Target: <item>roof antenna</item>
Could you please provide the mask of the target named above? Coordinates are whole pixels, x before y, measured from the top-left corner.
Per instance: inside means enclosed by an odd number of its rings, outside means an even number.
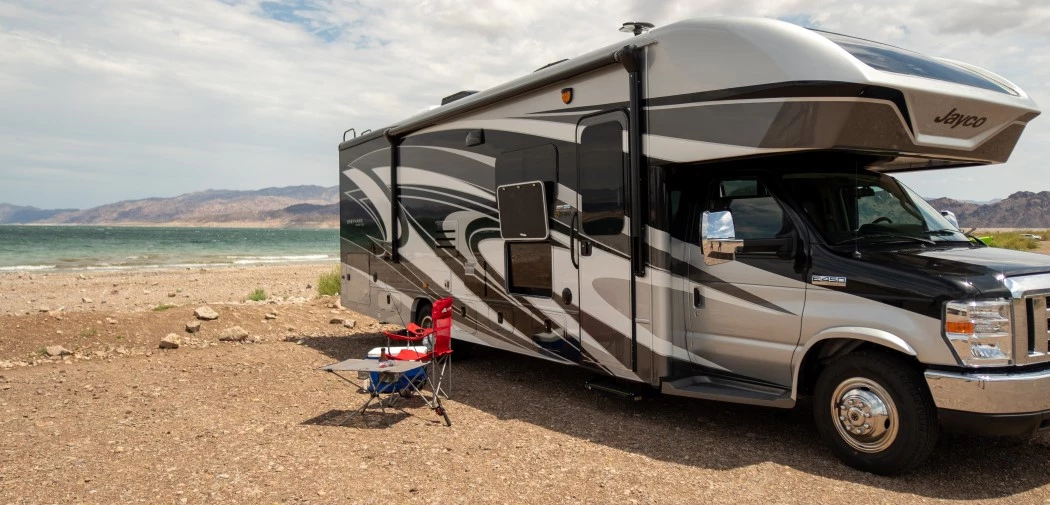
[[[620,32],[631,33],[635,36],[637,36],[647,32],[655,26],[651,23],[647,22],[625,22],[619,30]]]

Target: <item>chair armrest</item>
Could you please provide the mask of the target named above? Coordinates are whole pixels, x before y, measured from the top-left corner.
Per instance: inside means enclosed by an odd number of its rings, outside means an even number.
[[[406,341],[415,342],[424,339],[427,335],[411,336],[406,334],[383,331],[383,334],[388,338],[392,340]]]

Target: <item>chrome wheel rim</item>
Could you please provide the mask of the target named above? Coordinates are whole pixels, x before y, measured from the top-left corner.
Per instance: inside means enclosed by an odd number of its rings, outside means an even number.
[[[841,438],[856,450],[867,453],[876,453],[886,450],[896,439],[898,432],[899,416],[891,396],[881,385],[867,378],[855,377],[843,381],[835,390],[831,398],[831,412],[832,422]]]

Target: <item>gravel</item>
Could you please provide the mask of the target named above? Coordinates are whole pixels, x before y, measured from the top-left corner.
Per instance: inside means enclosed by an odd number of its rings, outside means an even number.
[[[660,396],[633,401],[584,390],[589,372],[490,349],[478,349],[472,359],[454,361],[452,398],[445,403],[454,425],[448,427],[418,399],[404,400],[402,409],[348,416],[368,395],[317,367],[368,352],[385,343],[374,320],[345,310],[358,323],[354,329],[329,324],[331,299],[280,304],[280,325],[264,317],[274,306],[239,304],[234,297],[207,301],[221,304],[222,322],[205,322],[198,334],[183,334],[180,349],[157,351],[157,335],[181,331],[197,303],[164,311],[98,311],[83,306],[66,311],[61,321],[45,313],[0,316],[0,375],[0,503],[567,503],[838,503],[857,500],[876,503],[1050,503],[1050,435],[1024,440],[945,436],[930,462],[914,474],[890,479],[858,472],[839,463],[819,442],[806,407],[784,411]],[[216,343],[222,328],[235,324],[262,338],[259,344]],[[70,348],[75,355],[49,358],[37,353],[44,340]],[[81,338],[79,328],[108,316],[118,319],[118,325],[99,324],[97,335]],[[12,299],[8,280],[0,276],[0,293]],[[0,300],[0,314],[23,310]]]

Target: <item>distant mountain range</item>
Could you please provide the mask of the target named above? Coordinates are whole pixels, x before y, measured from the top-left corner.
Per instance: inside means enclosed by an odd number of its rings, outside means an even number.
[[[43,209],[0,204],[0,224],[153,225],[276,227],[337,227],[339,215],[339,187],[324,187],[311,185],[261,189],[252,191],[212,190],[190,193],[170,198],[153,198],[123,201],[82,210],[72,209]],[[972,227],[995,228],[1050,228],[1050,190],[1037,193],[1022,191],[1000,200],[977,202],[940,198],[928,200],[936,209],[954,211],[963,229]]]
[[[1037,192],[1019,191],[1004,199],[983,204],[944,198],[935,198],[927,201],[938,210],[948,210],[955,213],[960,225],[964,229],[975,227],[988,228],[1035,228],[1050,229],[1050,191]]]
[[[324,187],[312,185],[262,189],[252,191],[212,190],[190,193],[170,198],[153,198],[123,201],[82,210],[72,209],[42,209],[0,204],[0,224],[151,225],[280,227],[336,227],[338,223],[339,187]]]

